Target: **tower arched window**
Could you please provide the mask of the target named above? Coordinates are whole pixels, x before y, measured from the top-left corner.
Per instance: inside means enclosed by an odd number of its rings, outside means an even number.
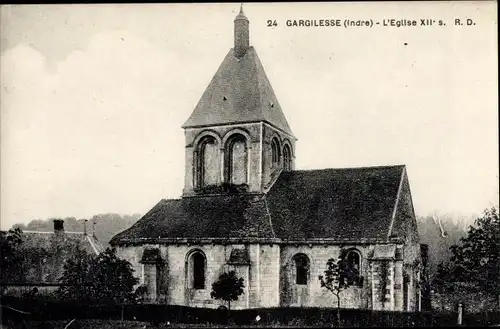
[[[295,283],[299,285],[306,285],[308,281],[309,275],[309,258],[304,254],[298,254],[293,257],[293,259],[295,263]]]
[[[200,141],[198,149],[197,181],[198,188],[209,185],[213,185],[218,183],[219,167],[218,153],[217,142],[213,136],[208,136]]]
[[[283,167],[284,171],[291,171],[292,169],[292,157],[291,150],[288,144],[286,144],[283,149]]]
[[[188,261],[188,277],[191,288],[196,289],[205,289],[205,281],[206,263],[206,259],[204,254],[200,251],[195,251],[189,256]]]
[[[225,170],[226,174],[226,182],[237,185],[242,184],[247,184],[247,178],[248,171],[247,156],[248,158],[246,139],[243,135],[239,134],[234,134],[228,141],[225,148],[226,152],[226,166]]]
[[[272,156],[271,154],[272,166],[273,168],[278,167],[280,163],[280,158],[281,154],[278,140],[276,139],[278,138],[273,138],[271,141],[271,150]]]

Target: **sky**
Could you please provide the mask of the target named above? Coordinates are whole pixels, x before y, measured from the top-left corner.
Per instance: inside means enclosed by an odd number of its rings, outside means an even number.
[[[14,224],[52,217],[88,218],[99,213],[144,214],[162,198],[181,197],[184,175],[184,133],[181,126],[190,114],[233,43],[233,20],[240,8],[238,3],[185,4],[158,4],[2,5],[0,18],[1,202],[1,228],[6,230]],[[460,2],[370,3],[244,3],[244,10],[250,21],[250,42],[256,49],[293,132],[298,139],[296,146],[296,170],[406,164],[416,215],[426,215],[433,212],[465,215],[481,213],[485,208],[498,205],[498,63],[496,2]],[[419,23],[421,18],[442,19],[447,26],[387,27],[288,27],[286,20],[348,19],[353,20],[415,19]],[[453,26],[456,17],[475,21],[473,26]],[[277,26],[267,27],[267,20],[276,21]]]

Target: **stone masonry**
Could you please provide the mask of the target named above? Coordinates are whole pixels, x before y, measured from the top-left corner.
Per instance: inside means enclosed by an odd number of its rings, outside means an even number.
[[[283,306],[300,307],[329,307],[336,306],[336,298],[328,291],[320,286],[318,276],[323,274],[328,258],[337,258],[342,247],[334,245],[277,245],[255,244],[211,245],[200,245],[149,245],[122,247],[118,248],[118,256],[132,263],[140,283],[146,285],[150,302],[215,308],[225,303],[210,298],[211,286],[224,271],[236,270],[238,276],[243,278],[245,286],[244,293],[237,302],[232,303],[233,309]],[[408,293],[408,303],[403,303],[402,270],[402,260],[386,259],[372,259],[375,245],[343,245],[342,249],[356,249],[361,255],[361,274],[364,278],[362,287],[350,287],[341,293],[341,308],[357,308],[381,310],[404,310],[404,305],[408,304],[407,310],[415,310],[418,303],[416,294]],[[188,255],[194,251],[202,251],[206,256],[206,278],[205,289],[197,290],[189,288],[188,267]],[[307,284],[303,286],[295,284],[295,267],[292,257],[298,254],[304,254],[310,259],[310,266]],[[142,265],[138,263],[145,248],[159,248],[161,256],[167,266]],[[249,250],[250,265],[227,265],[232,248]],[[409,286],[410,291],[416,288]]]

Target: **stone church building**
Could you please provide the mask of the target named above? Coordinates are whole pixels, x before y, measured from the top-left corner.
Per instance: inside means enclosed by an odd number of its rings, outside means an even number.
[[[185,184],[181,199],[162,200],[132,226],[114,237],[110,243],[117,248],[119,256],[131,262],[142,284],[147,285],[148,297],[151,302],[202,307],[217,307],[224,303],[210,298],[211,287],[221,273],[233,269],[244,279],[245,289],[238,301],[231,304],[233,308],[247,308],[293,306],[315,306],[330,307],[336,304],[335,296],[321,286],[318,277],[324,273],[328,259],[344,255],[349,267],[359,272],[360,277],[355,284],[342,292],[341,307],[381,310],[420,310],[419,276],[422,269],[419,239],[407,173],[404,165],[391,166],[311,170],[295,170],[296,141],[255,49],[249,43],[249,21],[241,9],[234,21],[234,48],[230,49],[183,128],[185,132]]]

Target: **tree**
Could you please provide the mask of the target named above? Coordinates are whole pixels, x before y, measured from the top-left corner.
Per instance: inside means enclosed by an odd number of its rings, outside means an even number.
[[[0,282],[7,282],[24,281],[24,275],[22,257],[21,253],[19,252],[22,241],[22,229],[17,228],[6,231],[0,231]]]
[[[99,255],[91,265],[90,269],[90,273],[93,278],[93,282],[92,285],[94,297],[98,300],[104,302],[118,303],[125,302],[130,302],[134,300],[134,286],[139,283],[138,279],[133,276],[134,271],[130,262],[121,259],[116,256],[116,249],[107,248],[106,250]]]
[[[449,261],[439,265],[435,284],[439,287],[450,290],[458,283],[464,284],[477,290],[481,290],[488,293],[493,294],[500,300],[500,255],[500,221],[498,211],[495,207],[484,211],[483,216],[476,219],[474,226],[470,226],[467,235],[460,239],[460,243],[450,247],[452,255]]]
[[[218,281],[214,282],[212,286],[211,298],[216,299],[220,299],[224,301],[228,302],[228,309],[230,310],[231,301],[237,301],[240,295],[243,294],[244,282],[244,278],[238,278],[235,271],[233,270],[227,273],[225,272],[220,275]]]
[[[59,290],[60,296],[66,299],[75,300],[80,300],[104,303],[114,303],[135,302],[134,286],[139,282],[133,275],[133,269],[130,263],[117,257],[115,249],[107,248],[104,252],[94,258],[80,254],[81,255],[67,260],[63,275],[59,280],[63,285]]]
[[[341,304],[340,295],[341,291],[359,283],[363,280],[359,274],[359,270],[349,265],[346,258],[346,251],[342,250],[338,259],[330,258],[327,262],[327,268],[324,272],[324,276],[320,275],[318,278],[320,281],[321,287],[330,291],[337,299],[337,319],[340,327],[340,308]]]
[[[147,296],[148,290],[146,285],[143,284],[141,285],[135,289],[134,295],[134,299],[136,303],[142,303],[146,300]]]
[[[79,247],[73,257],[67,259],[64,265],[64,270],[63,274],[59,280],[61,284],[57,292],[62,299],[67,300],[86,302],[90,302],[92,298],[90,283],[92,279],[89,272],[90,265],[92,260],[90,255]]]

